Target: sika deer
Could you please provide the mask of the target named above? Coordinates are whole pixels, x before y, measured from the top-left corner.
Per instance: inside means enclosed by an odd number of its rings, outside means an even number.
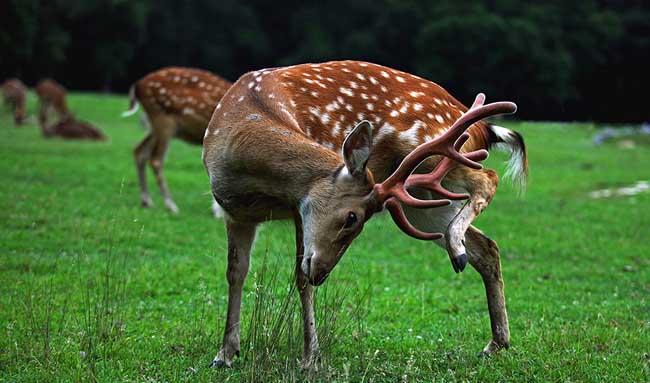
[[[134,153],[141,194],[141,203],[143,207],[151,207],[153,204],[147,187],[145,167],[148,161],[151,165],[166,206],[172,213],[178,213],[178,207],[173,200],[163,173],[164,160],[171,138],[176,136],[189,143],[198,145],[202,144],[203,136],[215,106],[230,86],[229,82],[207,71],[191,68],[169,67],[151,73],[136,82],[130,89],[130,109],[123,114],[124,118],[136,113],[140,103],[146,114],[146,120],[150,130],[146,137],[136,146]],[[212,207],[216,216],[220,215],[220,208],[215,202]]]
[[[62,85],[51,79],[43,79],[36,85],[35,90],[39,99],[39,125],[43,131],[47,130],[49,126],[54,124],[49,123],[49,115],[53,113],[56,115],[55,123],[72,117],[67,105],[66,99],[67,91]]]
[[[69,116],[49,126],[42,132],[45,137],[49,138],[58,137],[70,140],[87,140],[104,141],[106,138],[102,132],[97,128],[86,122],[78,120],[72,116]]]
[[[366,62],[344,61],[261,70],[243,75],[232,87],[217,106],[205,135],[203,158],[214,196],[227,213],[225,219],[228,238],[228,265],[229,301],[223,345],[212,364],[230,366],[239,349],[239,328],[242,288],[248,269],[250,252],[258,223],[273,219],[295,219],[297,240],[296,281],[301,296],[304,330],[303,367],[312,367],[319,353],[312,300],[313,287],[322,284],[369,218],[385,207],[402,230],[413,237],[432,241],[446,248],[456,272],[462,271],[468,261],[481,275],[485,285],[492,328],[492,339],[483,351],[488,354],[509,345],[509,332],[497,244],[469,224],[492,200],[497,184],[497,174],[476,162],[487,158],[487,149],[498,143],[513,153],[511,170],[519,181],[525,178],[527,166],[525,149],[520,134],[480,121],[487,117],[516,111],[514,103],[504,102],[483,105],[484,96],[479,94],[469,110],[435,83],[403,72]]]
[[[3,97],[5,105],[11,109],[14,119],[14,124],[18,126],[23,124],[26,118],[26,102],[27,88],[19,79],[13,78],[5,81],[0,87]]]

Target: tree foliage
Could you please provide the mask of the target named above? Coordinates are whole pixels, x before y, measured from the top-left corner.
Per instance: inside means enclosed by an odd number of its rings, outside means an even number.
[[[650,10],[645,1],[624,1],[606,0],[524,2],[511,0],[489,0],[472,2],[413,0],[374,0],[311,2],[291,0],[285,2],[221,0],[139,0],[6,0],[0,4],[0,73],[2,77],[17,76],[32,84],[41,77],[52,76],[73,89],[124,91],[134,81],[148,72],[167,65],[183,65],[208,69],[233,80],[247,71],[260,68],[337,59],[363,59],[418,74],[441,84],[467,104],[478,91],[485,91],[490,99],[513,99],[519,103],[521,117],[539,119],[586,119],[620,121],[641,121],[648,118],[646,97],[641,91],[650,84]]]

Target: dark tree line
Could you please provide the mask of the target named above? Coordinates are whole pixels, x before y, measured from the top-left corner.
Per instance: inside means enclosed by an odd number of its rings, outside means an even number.
[[[342,59],[368,60],[418,74],[441,84],[467,104],[477,91],[485,91],[490,99],[513,99],[520,105],[520,118],[541,119],[620,121],[642,121],[650,119],[646,90],[650,84],[650,7],[647,1],[584,0],[580,1],[556,0],[537,2],[490,0],[469,2],[452,0],[368,0],[307,2],[303,1],[171,0],[5,0],[0,3],[0,77],[18,76],[29,84],[44,76],[52,76],[72,89],[118,91],[124,92],[133,81],[150,71],[166,65],[183,65],[208,69],[233,80],[248,70],[298,63]]]

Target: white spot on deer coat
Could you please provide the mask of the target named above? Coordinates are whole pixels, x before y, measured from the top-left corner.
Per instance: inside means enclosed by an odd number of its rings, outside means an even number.
[[[333,101],[333,102],[325,106],[326,111],[331,112],[340,108],[340,107],[337,101]]]
[[[325,113],[321,115],[320,119],[323,124],[327,124],[330,120],[330,117],[328,113]]]
[[[351,89],[342,87],[340,87],[339,90],[342,93],[350,97],[353,97],[354,95],[354,94]]]
[[[331,134],[332,136],[336,136],[340,133],[341,127],[341,122],[337,121],[334,125]]]

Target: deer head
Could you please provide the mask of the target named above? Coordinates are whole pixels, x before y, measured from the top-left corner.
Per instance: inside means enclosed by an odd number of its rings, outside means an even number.
[[[374,213],[386,208],[399,228],[412,237],[423,240],[433,240],[442,238],[444,234],[422,232],[409,223],[402,209],[401,203],[417,208],[433,208],[450,204],[452,200],[466,199],[467,195],[453,193],[444,188],[441,183],[446,174],[459,164],[476,169],[483,168],[479,162],[487,158],[488,153],[485,149],[461,154],[460,149],[470,136],[465,131],[473,124],[487,117],[516,111],[516,105],[509,102],[500,102],[484,105],[484,94],[479,94],[471,108],[454,123],[446,132],[435,139],[419,146],[406,156],[391,176],[381,183],[375,183],[372,174],[366,167],[372,151],[372,127],[369,121],[361,121],[346,137],[342,150],[343,164],[329,178],[318,181],[300,203],[300,214],[303,226],[304,255],[301,269],[312,285],[321,285],[352,242],[361,232],[365,223]],[[426,174],[412,174],[421,162],[435,154],[443,157],[432,171]],[[446,199],[436,200],[419,200],[408,193],[410,187],[426,188]]]

